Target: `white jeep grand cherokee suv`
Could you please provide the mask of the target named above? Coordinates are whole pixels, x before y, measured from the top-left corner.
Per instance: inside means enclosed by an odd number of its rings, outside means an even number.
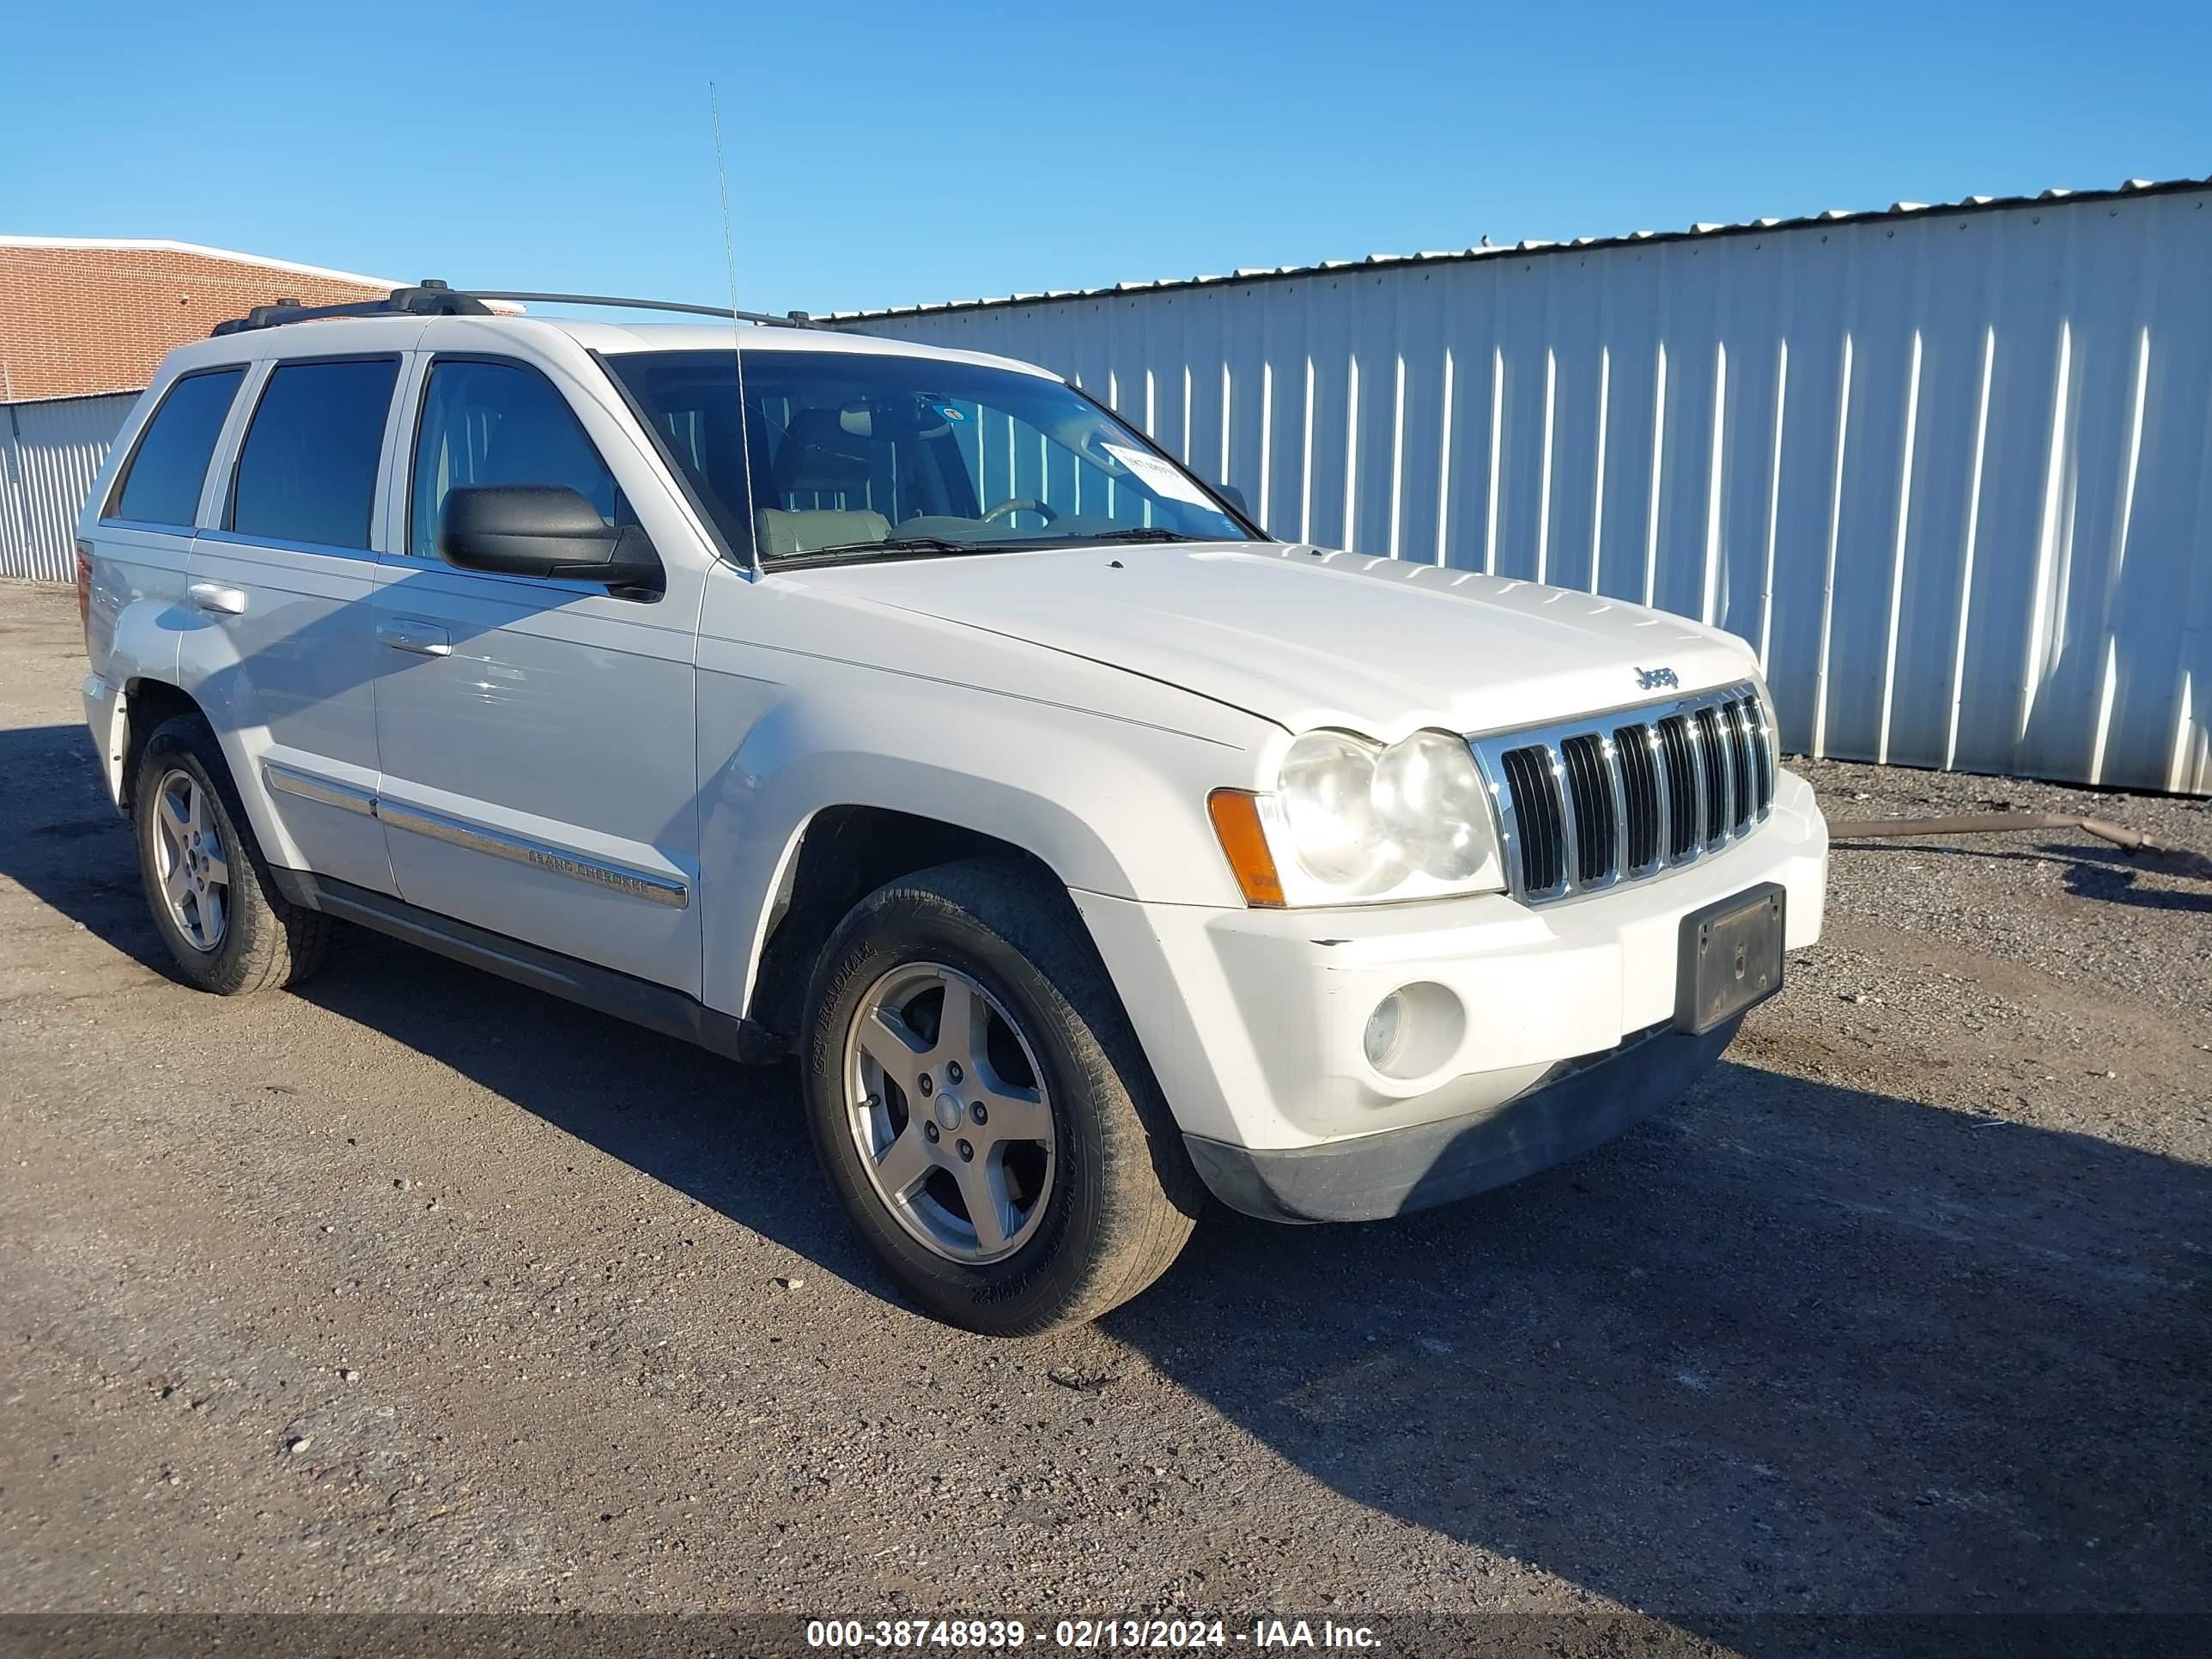
[[[1579,592],[1267,540],[1241,508],[1079,390],[1027,364],[805,327],[621,326],[526,317],[431,284],[338,314],[271,307],[170,355],[131,416],[83,514],[78,542],[90,664],[83,706],[110,793],[134,823],[151,911],[185,979],[222,994],[293,984],[320,962],[331,917],[362,924],[750,1061],[798,1054],[811,1133],[840,1203],[897,1279],[938,1316],[983,1332],[1020,1334],[1097,1316],[1142,1290],[1174,1260],[1207,1192],[1248,1214],[1297,1222],[1380,1218],[1485,1190],[1583,1152],[1685,1091],[1820,927],[1826,834],[1808,786],[1779,768],[1771,707],[1746,647],[1707,626]]]

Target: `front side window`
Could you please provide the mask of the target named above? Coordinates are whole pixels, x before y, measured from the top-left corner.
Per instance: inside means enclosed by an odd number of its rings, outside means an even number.
[[[245,372],[242,366],[185,376],[172,385],[149,424],[125,470],[110,509],[110,516],[154,525],[189,527],[194,524],[199,499],[218,436]]]
[[[518,485],[564,486],[577,490],[611,525],[627,514],[611,473],[559,392],[538,370],[515,363],[444,358],[434,362],[425,390],[413,467],[410,554],[435,559],[437,521],[447,492],[455,486]]]
[[[756,545],[764,562],[823,552],[861,556],[1073,545],[1118,539],[1249,541],[1250,536],[1200,482],[1158,454],[1130,428],[1058,380],[1014,370],[892,354],[772,349],[744,351],[742,419],[732,350],[617,354],[606,359],[734,550]]]
[[[241,536],[348,549],[367,549],[386,420],[398,368],[396,358],[281,363],[271,373],[240,449],[234,485],[229,528]]]

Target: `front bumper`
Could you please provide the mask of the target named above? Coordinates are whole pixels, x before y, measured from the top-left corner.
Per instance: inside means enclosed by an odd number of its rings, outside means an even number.
[[[1185,1137],[1194,1163],[1213,1194],[1233,1208],[1261,1218],[1287,1222],[1361,1221],[1386,1218],[1451,1201],[1514,1182],[1591,1150],[1684,1094],[1719,1057],[1741,1024],[1740,1017],[1699,1036],[1662,1028],[1638,1036],[1602,1056],[1563,1063],[1504,1106],[1483,1112],[1298,1148],[1258,1151],[1195,1136]]]
[[[1826,829],[1808,784],[1784,771],[1769,817],[1752,836],[1677,872],[1577,900],[1533,908],[1498,893],[1457,900],[1306,910],[1267,910],[1146,903],[1078,891],[1074,895],[1182,1131],[1196,1141],[1257,1154],[1301,1153],[1391,1132],[1424,1131],[1404,1146],[1437,1146],[1507,1109],[1559,1080],[1562,1062],[1589,1063],[1674,1019],[1683,917],[1770,881],[1787,890],[1787,947],[1810,945],[1821,928],[1827,845]],[[1368,1018],[1384,997],[1418,987],[1425,1041],[1388,1076],[1367,1062],[1363,1039]],[[1225,1160],[1194,1147],[1202,1169],[1225,1171]],[[1240,1178],[1223,1172],[1224,1194],[1233,1203]]]

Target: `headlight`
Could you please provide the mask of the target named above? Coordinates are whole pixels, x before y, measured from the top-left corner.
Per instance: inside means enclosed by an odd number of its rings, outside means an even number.
[[[1397,884],[1411,869],[1403,850],[1384,830],[1376,790],[1379,752],[1374,746],[1340,732],[1322,731],[1308,733],[1291,745],[1279,775],[1278,798],[1297,862],[1315,879],[1350,896],[1363,896]]]
[[[1421,731],[1387,747],[1350,732],[1320,729],[1298,737],[1285,757],[1275,792],[1254,802],[1280,879],[1283,903],[1314,905],[1498,890],[1504,886],[1495,825],[1487,791],[1466,742],[1444,732]]]
[[[1496,853],[1491,811],[1480,777],[1467,743],[1440,732],[1424,730],[1385,750],[1375,766],[1373,793],[1376,814],[1415,868],[1443,882],[1462,882],[1474,878]]]

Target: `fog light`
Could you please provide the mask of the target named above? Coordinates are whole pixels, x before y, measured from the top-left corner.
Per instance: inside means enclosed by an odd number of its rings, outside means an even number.
[[[1378,1071],[1388,1072],[1400,1046],[1406,1002],[1401,992],[1393,992],[1375,1006],[1366,1023],[1364,1037],[1364,1050],[1368,1062]]]
[[[1424,981],[1402,985],[1376,1003],[1365,1024],[1362,1045],[1368,1064],[1381,1075],[1402,1081],[1427,1078],[1449,1064],[1459,1052],[1468,1030],[1468,1012],[1456,994],[1441,984]]]

